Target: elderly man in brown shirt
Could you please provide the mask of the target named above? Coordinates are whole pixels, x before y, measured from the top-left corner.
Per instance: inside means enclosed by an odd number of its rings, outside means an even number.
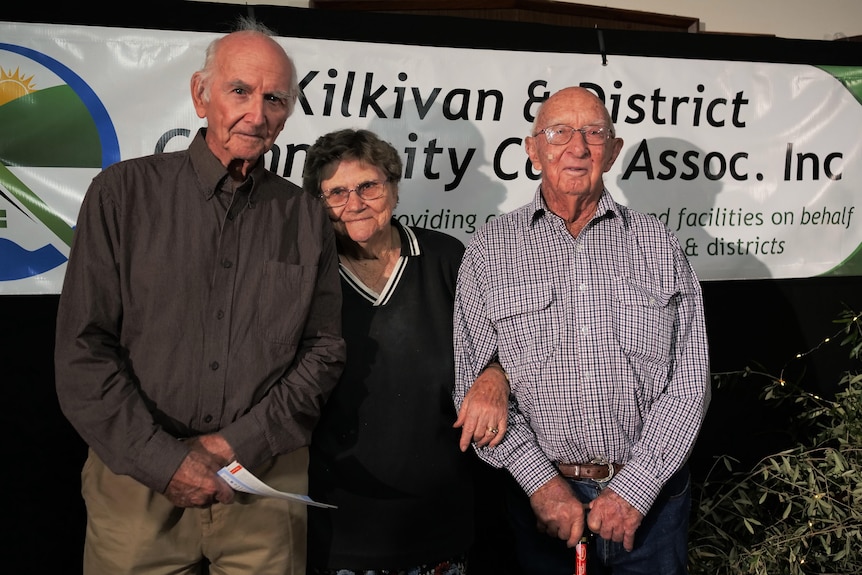
[[[217,39],[208,48],[203,68],[192,76],[191,89],[195,110],[207,123],[185,151],[129,160],[109,167],[93,180],[82,205],[59,306],[56,337],[56,386],[62,410],[91,448],[81,476],[88,521],[84,554],[85,574],[160,573],[198,573],[207,563],[214,572],[230,574],[305,574],[305,508],[295,502],[236,493],[216,474],[221,467],[235,459],[276,489],[297,493],[307,492],[307,446],[322,405],[341,374],[345,354],[340,325],[341,301],[333,230],[318,199],[264,168],[262,156],[271,147],[293,109],[298,91],[293,63],[279,44],[261,26],[246,21],[240,30]]]

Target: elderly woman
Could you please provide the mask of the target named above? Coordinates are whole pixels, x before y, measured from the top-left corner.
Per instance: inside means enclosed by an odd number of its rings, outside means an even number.
[[[311,497],[337,506],[337,510],[309,508],[308,572],[314,574],[463,574],[473,535],[473,452],[464,452],[471,441],[480,446],[496,445],[505,431],[508,384],[500,367],[492,363],[476,381],[483,384],[462,408],[458,421],[451,395],[454,382],[452,323],[456,275],[464,249],[461,241],[437,231],[403,226],[394,217],[402,166],[397,150],[367,130],[341,130],[320,137],[307,153],[303,184],[306,190],[320,197],[327,207],[336,233],[343,298],[343,335],[347,343],[347,362],[342,376],[327,404],[311,441],[309,477]]]

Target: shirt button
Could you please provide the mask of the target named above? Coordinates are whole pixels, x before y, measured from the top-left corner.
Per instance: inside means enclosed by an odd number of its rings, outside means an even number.
[[[223,310],[218,310],[216,316],[217,314],[217,319],[223,319],[225,314]]]
[[[211,370],[213,370],[214,371],[219,369],[219,364],[217,361],[213,361],[210,365]]]
[[[585,292],[588,288],[586,283],[585,282],[579,284],[578,289],[583,292],[584,290]]]
[[[229,260],[223,260],[222,262],[222,266],[225,268],[231,268],[232,266],[232,262]]]
[[[582,334],[586,335],[587,334],[588,334],[590,330],[589,326],[588,326],[584,325],[586,326],[581,326],[580,330]]]
[[[206,423],[210,423],[213,419],[214,418],[210,415],[208,415],[204,417],[204,422]]]

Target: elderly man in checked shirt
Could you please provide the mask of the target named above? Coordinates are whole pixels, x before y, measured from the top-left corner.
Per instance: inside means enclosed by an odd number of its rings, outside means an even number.
[[[574,569],[574,546],[587,536],[590,573],[646,573],[666,575],[686,572],[690,488],[687,461],[702,424],[710,397],[707,337],[699,282],[674,235],[654,217],[630,210],[614,201],[602,180],[622,148],[604,104],[590,91],[573,86],[553,94],[540,108],[525,147],[534,169],[542,172],[540,185],[531,203],[489,222],[469,242],[459,273],[455,305],[456,403],[459,407],[469,387],[486,365],[498,360],[510,379],[511,392],[505,438],[495,447],[475,447],[481,458],[493,466],[506,469],[514,480],[507,500],[523,573],[570,575]]]

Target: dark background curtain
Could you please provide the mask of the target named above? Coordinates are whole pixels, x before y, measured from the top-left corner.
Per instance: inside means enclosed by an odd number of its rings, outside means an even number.
[[[34,296],[0,296],[0,372],[7,401],[4,407],[4,453],[7,462],[4,564],[9,572],[79,574],[86,514],[80,496],[80,470],[87,448],[59,411],[54,389],[53,362],[54,325],[58,295]],[[53,7],[34,2],[17,2],[4,7],[1,20],[121,27],[226,32],[237,15],[254,15],[281,36],[532,51],[599,53],[599,30],[436,16],[336,12],[308,9],[193,2],[115,3],[102,9],[76,2]],[[862,310],[862,281],[858,276],[781,280],[703,282],[713,372],[737,371],[749,366],[776,374],[785,369],[785,379],[801,381],[809,390],[826,395],[833,393],[843,369],[847,369],[847,351],[829,344],[797,361],[796,354],[812,349],[838,329],[832,320],[845,309]],[[768,37],[617,30],[600,31],[607,54],[834,65],[862,65],[862,44],[779,39]],[[758,397],[762,383],[750,378],[734,386],[716,389],[707,420],[691,460],[695,479],[703,478],[716,455],[732,454],[746,463],[788,444],[787,411],[765,407]],[[512,565],[506,546],[500,545],[497,565]]]

